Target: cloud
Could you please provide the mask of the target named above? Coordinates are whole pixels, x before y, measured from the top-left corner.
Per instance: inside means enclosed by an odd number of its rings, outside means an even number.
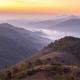
[[[39,28],[25,28],[31,31],[35,32],[39,31],[37,32],[43,32],[41,33],[46,34],[42,36],[50,39],[53,40],[59,39],[63,37],[68,36],[80,37],[80,34],[76,32],[71,32],[65,31],[67,32],[58,30],[52,30]]]

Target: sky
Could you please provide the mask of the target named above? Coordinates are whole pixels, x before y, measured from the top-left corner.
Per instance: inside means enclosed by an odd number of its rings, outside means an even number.
[[[30,13],[34,14],[32,13],[43,14],[53,14],[57,13],[61,14],[59,13],[63,14],[61,13],[66,14],[79,14],[80,12],[80,0],[0,0],[0,13],[21,13],[19,14],[26,13]]]

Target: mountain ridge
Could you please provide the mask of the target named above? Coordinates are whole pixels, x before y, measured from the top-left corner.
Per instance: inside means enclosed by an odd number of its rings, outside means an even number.
[[[43,38],[40,36],[36,34],[35,33],[28,30],[23,29],[21,28],[17,28],[15,25],[15,27],[12,25],[7,23],[4,23],[0,24],[0,56],[1,54],[0,63],[0,67],[6,65],[14,64],[18,62],[24,58],[31,56],[34,54],[35,54],[35,52],[41,49],[42,49],[43,46],[49,43],[47,42],[50,41],[46,38]]]

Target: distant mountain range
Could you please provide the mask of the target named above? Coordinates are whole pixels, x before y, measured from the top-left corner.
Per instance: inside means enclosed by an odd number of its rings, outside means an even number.
[[[76,33],[80,33],[80,17],[78,16],[68,16],[64,18],[52,19],[47,20],[35,21],[21,20],[12,20],[6,21],[12,24],[19,26],[17,27],[21,27],[21,26],[25,28],[34,29],[42,29],[53,30],[65,32],[68,32],[73,33],[71,34],[78,32]],[[71,36],[73,36],[72,34]]]
[[[72,19],[68,19],[70,20],[63,21],[57,24],[56,26],[60,28],[58,29],[62,28],[61,29],[69,31],[75,31],[76,33],[76,31],[80,32],[80,19],[78,18],[74,18]]]
[[[53,30],[51,29],[56,30],[67,31],[71,31],[76,32],[76,31],[80,32],[80,18],[74,17],[73,19],[72,17],[68,19],[64,19],[52,20],[47,20],[38,22],[34,22],[28,26],[36,28],[49,29]]]
[[[53,58],[51,59],[56,60],[63,63],[68,64],[80,64],[80,53],[79,55],[80,51],[80,38],[70,37],[72,36],[68,36],[66,37],[65,37],[55,41],[56,42],[52,43],[46,47],[41,51],[40,50],[39,55],[37,55],[34,57],[32,58],[35,59],[37,58],[38,60],[39,58],[44,60],[49,58]]]
[[[76,27],[80,27],[80,19],[76,18],[78,19],[75,18],[74,19],[70,19],[62,22],[57,25],[60,26],[64,27],[62,26],[66,27],[70,27],[71,26]]]
[[[8,64],[14,64],[25,58],[29,58],[31,56],[35,53],[37,53],[35,52],[41,49],[50,42],[50,40],[46,38],[41,37],[40,34],[35,34],[37,33],[33,32],[20,28],[18,28],[14,26],[7,23],[4,23],[0,24],[0,67],[5,65]]]
[[[53,24],[51,24],[48,26],[47,27],[48,29],[52,29],[64,31],[71,31],[76,32],[76,31],[80,32],[80,19],[78,18],[74,18],[66,20],[58,22],[57,23],[56,25],[53,21]]]

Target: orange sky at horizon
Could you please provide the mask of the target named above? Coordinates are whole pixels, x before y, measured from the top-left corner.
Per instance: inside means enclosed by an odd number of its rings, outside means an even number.
[[[80,1],[78,0],[39,0],[41,1],[37,0],[0,0],[0,13],[39,13],[37,14],[42,13],[50,14],[57,13],[72,14],[72,13],[79,14],[80,14]]]

